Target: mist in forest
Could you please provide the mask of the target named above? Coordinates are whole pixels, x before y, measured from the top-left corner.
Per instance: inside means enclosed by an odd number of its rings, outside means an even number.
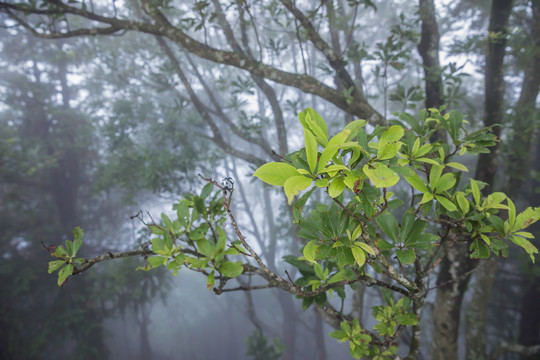
[[[426,296],[418,319],[419,333],[400,323],[395,334],[377,337],[377,305],[395,303],[405,291],[386,271],[363,270],[355,276],[377,279],[371,282],[353,281],[310,297],[300,296],[329,283],[313,280],[317,271],[306,259],[305,245],[311,240],[298,218],[329,208],[345,212],[326,194],[328,183],[316,190],[302,209],[289,204],[282,187],[266,185],[252,174],[266,162],[294,163],[297,154],[308,168],[306,131],[298,114],[311,107],[325,119],[330,137],[358,118],[367,120],[366,130],[380,137],[382,126],[404,124],[403,111],[416,117],[423,108],[461,111],[471,134],[487,126],[496,137],[496,151],[476,154],[472,145],[458,160],[466,170],[456,184],[467,184],[473,176],[489,192],[505,192],[519,211],[540,206],[540,123],[538,94],[540,82],[540,5],[538,1],[409,1],[331,0],[323,1],[125,0],[0,1],[0,285],[0,359],[352,359],[350,344],[328,335],[356,319],[384,351],[397,346],[397,356],[422,359],[538,359],[540,352],[540,271],[523,249],[512,245],[507,252],[488,244],[489,259],[471,260],[471,241],[455,242],[430,259],[439,267],[425,276]],[[227,256],[244,254],[241,265],[200,266],[202,246],[196,238],[197,254],[189,253],[196,231],[220,241]],[[203,223],[184,232],[185,244],[162,267],[158,244],[182,212]],[[393,209],[400,220],[406,213],[412,187],[402,180],[391,191],[404,200]],[[76,255],[81,262],[58,261],[58,247],[72,251],[79,238],[83,242]],[[527,228],[531,244],[538,247],[540,232],[537,222]],[[439,237],[445,231],[444,225],[429,223],[426,228]],[[413,272],[403,269],[397,255],[390,258],[405,277]],[[264,265],[244,248],[239,231]],[[265,268],[290,285],[264,275]],[[364,196],[354,180],[353,195]],[[437,142],[438,132],[421,140]],[[62,279],[60,273],[70,265],[73,269]]]

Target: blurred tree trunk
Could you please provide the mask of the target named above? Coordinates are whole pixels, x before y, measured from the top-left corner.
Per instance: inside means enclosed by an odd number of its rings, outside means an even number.
[[[540,55],[539,51],[534,51],[525,68],[520,96],[515,108],[512,118],[512,125],[513,135],[506,148],[509,154],[508,167],[508,178],[503,190],[513,201],[517,201],[524,182],[529,175],[530,151],[534,124],[538,117],[538,111],[535,107],[535,101],[538,94],[540,82]],[[476,282],[472,299],[467,312],[467,328],[466,339],[468,359],[481,359],[486,357],[487,346],[486,335],[486,329],[488,321],[488,308],[497,271],[499,258],[491,257],[475,274]],[[535,317],[536,310],[531,311],[531,304],[527,303],[531,301],[537,306],[539,300],[538,291],[534,286],[525,291],[522,307],[522,319],[526,322]],[[531,39],[536,39],[533,45],[537,50],[540,46],[540,1],[533,1],[532,28],[530,32]],[[520,343],[524,345],[535,345],[538,341],[538,336],[532,336],[533,341],[522,342],[520,337]],[[494,97],[492,101],[499,101],[502,106],[502,99]],[[505,86],[501,83],[495,83],[500,89]],[[536,324],[536,331],[531,334],[538,334],[538,324]],[[486,88],[492,85],[486,81]],[[502,108],[498,114],[502,117]],[[533,201],[531,205],[539,204]],[[501,29],[492,29],[497,32]],[[502,69],[500,75],[502,80]],[[527,311],[523,312],[526,306]],[[529,330],[534,330],[534,326]]]
[[[536,271],[536,275],[533,270],[536,265],[532,264],[527,264],[526,276],[524,289],[521,301],[520,312],[519,336],[518,341],[520,345],[531,346],[540,344],[540,311],[538,311],[538,304],[540,304],[540,277]],[[532,193],[529,198],[530,202],[534,207],[540,204],[540,193],[536,191],[540,186],[540,182],[536,179],[532,179]],[[540,135],[538,133],[536,143],[536,154],[533,168],[536,173],[540,175]],[[540,232],[540,225],[536,223],[531,226],[530,231],[538,235]],[[527,357],[523,357],[523,359],[530,360],[540,360],[540,354]],[[537,12],[535,19],[535,23],[539,24]],[[538,239],[534,244],[538,247]],[[539,1],[537,4],[537,11]]]
[[[432,353],[432,360],[458,359],[458,341],[461,307],[464,295],[471,277],[471,273],[477,265],[479,261],[472,261],[469,257],[468,244],[457,244],[449,252],[442,262],[437,282],[437,294],[433,312],[434,326]],[[512,8],[512,1],[506,0],[494,0],[492,4],[488,33],[488,47],[486,56],[485,85],[484,126],[502,124],[504,100],[503,60],[505,54],[507,27]],[[498,165],[498,146],[494,146],[489,154],[481,154],[478,161],[475,179],[488,183],[486,190],[493,191],[493,186]],[[490,290],[486,290],[482,294],[478,293],[478,298],[483,300],[486,296],[490,296]],[[496,136],[500,136],[501,127],[497,126],[493,130]],[[492,263],[497,263],[493,259]]]
[[[425,108],[439,108],[443,103],[443,89],[441,75],[441,70],[439,58],[439,48],[440,36],[435,12],[435,8],[433,0],[419,0],[419,8],[421,23],[421,40],[417,47],[422,59],[425,77],[425,91],[426,95]]]

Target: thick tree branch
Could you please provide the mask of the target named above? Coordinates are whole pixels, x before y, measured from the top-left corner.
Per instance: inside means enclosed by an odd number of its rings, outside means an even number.
[[[355,97],[356,101],[349,102],[343,94],[308,75],[291,73],[257,61],[239,53],[220,50],[209,46],[194,39],[178,28],[172,25],[164,15],[152,4],[148,0],[143,0],[143,8],[156,22],[152,24],[130,20],[126,20],[99,15],[90,11],[72,6],[57,0],[50,2],[56,7],[54,14],[73,14],[91,20],[110,25],[109,31],[131,30],[149,34],[167,37],[182,47],[187,51],[197,56],[214,62],[232,66],[245,70],[253,74],[281,84],[297,88],[304,92],[316,95],[328,101],[349,114],[368,120],[372,124],[385,124],[385,119],[368,104],[366,100]],[[36,36],[50,39],[72,37],[84,35],[99,35],[100,28],[86,28],[71,31],[42,33],[36,32]],[[16,11],[22,11],[27,14],[40,13],[34,9],[12,4],[5,1],[0,1],[0,11],[9,15]]]

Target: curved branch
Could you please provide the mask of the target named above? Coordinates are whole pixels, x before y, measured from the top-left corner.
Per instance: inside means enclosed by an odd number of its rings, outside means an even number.
[[[47,38],[61,38],[88,35],[97,35],[113,33],[123,30],[129,30],[166,37],[170,39],[182,47],[187,51],[197,56],[214,62],[236,67],[247,71],[253,74],[281,84],[296,88],[304,92],[316,95],[328,101],[349,114],[368,120],[372,125],[385,123],[385,119],[369,105],[369,103],[356,92],[355,100],[349,103],[342,93],[306,74],[297,74],[285,71],[252,59],[248,56],[233,52],[216,49],[198,41],[170,23],[166,17],[154,6],[147,0],[143,0],[143,8],[154,20],[153,24],[104,16],[66,4],[57,0],[53,0],[49,2],[55,6],[54,14],[73,14],[91,20],[110,25],[110,28],[84,28],[71,31],[42,33],[36,32],[36,36]],[[30,14],[40,14],[37,9],[11,4],[5,1],[0,1],[0,12],[6,13],[16,21],[20,20],[12,16],[14,11],[20,11]],[[340,67],[342,61],[332,57],[334,66]],[[339,70],[340,76],[346,77],[345,72]]]

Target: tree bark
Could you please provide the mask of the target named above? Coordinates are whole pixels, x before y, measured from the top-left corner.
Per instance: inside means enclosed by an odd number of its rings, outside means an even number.
[[[504,113],[504,89],[505,85],[503,75],[503,65],[507,41],[507,28],[512,8],[512,0],[494,0],[492,4],[488,33],[488,44],[486,57],[485,78],[485,97],[483,123],[485,127],[497,125],[493,127],[493,132],[498,138],[500,136]],[[496,173],[498,168],[498,152],[499,146],[498,143],[490,149],[490,154],[480,154],[477,165],[475,179],[485,182],[489,184],[490,189],[484,188],[484,191],[492,191]]]
[[[426,97],[425,104],[426,108],[439,108],[443,103],[443,90],[439,57],[439,45],[440,37],[435,12],[434,0],[419,0],[419,9],[421,21],[421,40],[417,48],[422,58],[425,77],[425,89]]]
[[[437,280],[437,291],[433,314],[434,327],[433,331],[432,350],[432,360],[449,360],[458,359],[458,335],[460,323],[460,316],[463,297],[470,278],[470,273],[478,262],[469,258],[469,250],[467,244],[456,243],[441,263],[440,271]]]

